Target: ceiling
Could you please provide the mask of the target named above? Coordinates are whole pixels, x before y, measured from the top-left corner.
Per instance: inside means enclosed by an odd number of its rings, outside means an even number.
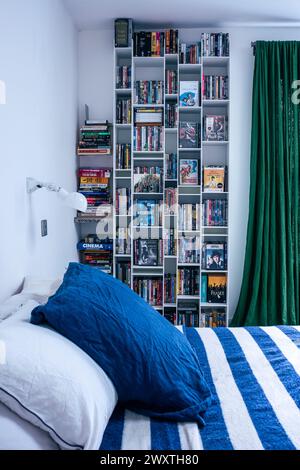
[[[300,26],[300,0],[253,0],[249,1],[235,0],[135,0],[63,0],[72,16],[75,23],[80,30],[112,27],[112,21],[116,18],[133,18],[135,23],[157,25],[161,24],[173,26],[190,27],[210,27],[251,25],[290,26]]]

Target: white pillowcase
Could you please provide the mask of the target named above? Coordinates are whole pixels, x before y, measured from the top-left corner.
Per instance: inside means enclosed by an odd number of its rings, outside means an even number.
[[[0,305],[0,322],[15,314],[28,300],[34,300],[39,304],[43,304],[47,302],[49,297],[55,294],[60,285],[62,281],[60,279],[54,280],[43,280],[31,276],[25,277],[23,288],[21,293],[13,296]]]
[[[51,329],[30,324],[28,319],[32,310],[37,304],[30,300],[17,314],[1,324],[0,331],[1,356],[0,361],[0,401],[22,418],[49,433],[52,439],[63,449],[73,449],[98,450],[106,427],[117,402],[117,393],[112,383],[103,370],[86,354],[74,344]]]

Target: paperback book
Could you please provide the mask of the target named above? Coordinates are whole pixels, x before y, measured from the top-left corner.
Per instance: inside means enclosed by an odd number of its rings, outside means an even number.
[[[227,279],[226,275],[208,275],[207,278],[207,299],[208,303],[226,303],[227,297]]]
[[[186,160],[180,160],[180,185],[198,185],[199,181],[199,161],[196,159],[188,159]]]
[[[223,115],[205,116],[204,121],[204,140],[209,141],[223,141],[227,140],[227,117]]]
[[[197,81],[180,81],[180,107],[198,107],[199,105],[199,82]]]
[[[220,192],[224,192],[225,188],[225,166],[206,166],[203,170],[203,188],[204,192],[212,192],[216,193]]]
[[[179,147],[182,148],[199,148],[200,140],[200,124],[196,122],[180,122],[179,125]]]

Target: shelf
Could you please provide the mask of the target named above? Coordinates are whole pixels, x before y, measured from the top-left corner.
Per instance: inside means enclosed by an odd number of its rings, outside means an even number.
[[[200,300],[200,295],[177,295],[177,300]]]
[[[144,155],[142,154],[151,155],[160,154],[164,154],[164,150],[150,151],[141,151],[133,150],[133,153],[139,155]]]
[[[164,258],[167,259],[177,259],[177,256],[173,255],[164,255]]]
[[[163,108],[164,106],[164,104],[133,104],[133,107],[136,108]]]
[[[182,263],[178,262],[178,267],[196,267],[200,268],[200,263]]]
[[[124,89],[126,88],[121,88],[117,89],[116,87],[115,92],[116,94],[123,95],[128,95],[132,94],[132,89],[130,88]]]
[[[168,99],[172,100],[170,99],[174,99],[178,100],[179,96],[178,94],[165,94],[165,98],[166,100]]]
[[[202,64],[201,63],[199,64],[179,64],[179,71],[188,72],[195,72],[199,71],[200,74],[202,68]]]
[[[79,158],[84,157],[112,157],[112,153],[109,154],[105,153],[87,153],[81,154],[77,153],[77,155]]]
[[[178,132],[178,128],[165,128],[165,132],[168,133],[176,133]]]
[[[116,176],[116,179],[119,180],[126,180],[130,179],[131,181],[131,175],[125,177],[123,176]]]
[[[119,129],[127,129],[131,130],[132,125],[130,124],[115,124],[116,128]]]
[[[220,66],[228,65],[230,57],[203,57],[203,65],[206,66],[216,66],[214,67]]]
[[[165,195],[162,193],[158,193],[146,192],[148,193],[136,192],[138,193],[133,193],[133,196],[143,196],[141,197],[148,196],[159,196],[163,197]]]
[[[204,99],[203,102],[202,101],[204,107],[225,107],[231,102],[228,100],[214,100]]]
[[[150,270],[148,269],[155,270],[163,270],[163,266],[143,266],[133,265],[132,267],[133,269],[146,270]]]
[[[217,273],[222,274],[226,274],[229,272],[226,270],[202,270],[202,273]]]
[[[149,230],[154,229],[158,230],[158,229],[160,230],[164,228],[161,226],[134,226],[131,228],[136,229],[143,230],[141,229]]]
[[[102,221],[102,220],[107,218],[111,216],[111,214],[106,214],[106,215],[99,217],[77,217],[74,219],[75,223],[82,224],[97,222]]]
[[[164,57],[138,57],[134,56],[133,59],[133,60],[135,67],[163,67],[164,65]]]
[[[201,112],[201,110],[202,108],[198,106],[192,107],[186,107],[182,106],[178,108],[180,113],[184,113]]]
[[[228,229],[228,226],[202,226],[202,229],[221,229],[225,230],[223,229]]]
[[[189,152],[201,152],[201,148],[181,148],[179,146],[178,150],[180,151]]]
[[[169,303],[165,303],[164,306],[164,308],[176,308],[176,304]]]
[[[230,193],[226,192],[202,192],[203,197],[204,196],[208,195],[209,196],[218,196],[227,195]]]
[[[207,141],[203,140],[202,143],[203,146],[215,146],[226,145],[230,142],[226,141]]]
[[[122,258],[131,258],[131,254],[117,254],[116,252],[115,257]]]
[[[225,308],[227,307],[227,303],[206,303],[208,302],[202,303],[201,301],[200,306],[201,308],[205,308],[209,307],[216,308]]]

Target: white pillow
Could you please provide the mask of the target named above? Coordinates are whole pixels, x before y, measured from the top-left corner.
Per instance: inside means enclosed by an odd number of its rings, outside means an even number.
[[[15,314],[28,300],[33,300],[40,304],[45,304],[50,296],[54,295],[57,290],[62,282],[60,279],[54,280],[43,280],[29,276],[25,278],[23,288],[21,293],[13,296],[0,305],[0,322]]]
[[[0,340],[2,355],[0,359],[0,401],[22,418],[49,433],[52,439],[63,449],[73,449],[98,450],[106,427],[117,402],[117,393],[112,383],[103,370],[86,354],[74,344],[51,329],[30,324],[27,316],[35,304],[31,301],[23,307],[15,318],[2,323],[0,327]]]

